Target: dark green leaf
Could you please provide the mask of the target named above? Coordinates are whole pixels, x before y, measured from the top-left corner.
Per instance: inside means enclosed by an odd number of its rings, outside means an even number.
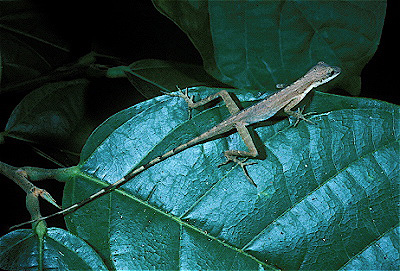
[[[215,87],[221,86],[221,83],[213,78],[205,72],[203,67],[195,65],[175,62],[152,59],[145,59],[132,63],[129,67],[132,72],[125,72],[130,82],[147,98],[151,98],[161,95],[160,88],[166,91],[172,91],[176,90],[176,86],[180,86],[182,88],[192,86],[207,85]]]
[[[54,228],[49,228],[47,234],[44,238],[44,252],[43,265],[46,270],[105,270],[107,269],[98,254],[87,244],[82,240],[68,232],[62,229]],[[39,243],[37,235],[31,230],[23,230],[13,231],[0,238],[0,268],[6,270],[37,270],[39,263],[38,264]]]
[[[177,154],[147,170],[117,190],[89,204],[66,218],[68,228],[95,247],[110,268],[154,269],[206,269],[253,270],[274,267],[286,269],[336,269],[360,265],[388,267],[399,265],[398,243],[389,244],[388,239],[398,238],[399,168],[399,107],[375,100],[349,98],[320,93],[315,93],[309,109],[319,113],[312,118],[316,125],[301,123],[296,127],[290,127],[287,120],[255,128],[265,149],[266,158],[247,168],[258,187],[251,185],[238,167],[226,166],[219,168],[215,166],[224,160],[222,154],[225,149],[246,149],[237,134],[204,143]],[[136,167],[204,132],[228,115],[224,105],[207,110],[187,121],[187,105],[179,99],[161,96],[125,110],[111,117],[94,132],[83,149],[77,172],[65,188],[64,206],[68,206],[83,199],[110,183],[114,182]],[[257,92],[234,91],[242,101],[252,103],[263,95]],[[215,93],[217,89],[198,87],[192,89],[204,95]],[[375,252],[378,244],[385,244],[381,252]],[[367,253],[372,253],[377,257],[369,258]]]
[[[81,123],[85,109],[84,106],[84,95],[89,83],[86,79],[78,79],[76,80],[63,82],[51,83],[37,89],[26,95],[13,111],[9,119],[5,129],[4,135],[25,141],[39,143],[46,145],[61,145],[65,148],[76,145],[71,141],[77,141],[77,138],[71,138],[73,133],[78,133],[77,129],[79,128],[79,132],[84,132],[83,126],[77,126]],[[80,150],[80,147],[74,150]]]
[[[1,87],[8,86],[13,83],[20,82],[32,79],[45,72],[48,72],[53,66],[57,66],[66,61],[69,51],[68,46],[64,40],[57,35],[46,20],[44,15],[36,9],[37,7],[28,1],[0,1],[0,67],[0,79]]]
[[[226,1],[172,1],[152,0],[157,9],[176,23],[191,39],[203,58],[205,69],[218,80],[237,88],[260,89],[271,89],[278,83],[288,84],[302,75],[305,70],[319,61],[342,67],[344,76],[335,83],[354,94],[359,93],[361,70],[373,55],[379,43],[385,15],[386,1]]]
[[[34,78],[45,72],[50,70],[50,64],[35,51],[33,49],[17,39],[12,35],[6,32],[0,31],[1,36],[0,43],[1,66],[0,73],[0,82],[3,86],[11,83],[23,81]]]

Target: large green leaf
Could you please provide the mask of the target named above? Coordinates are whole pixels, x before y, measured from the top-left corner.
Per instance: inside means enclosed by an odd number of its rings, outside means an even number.
[[[44,140],[49,137],[53,137],[57,140],[64,140],[70,137],[71,133],[75,130],[78,123],[82,118],[84,111],[84,94],[89,82],[83,78],[71,81],[59,82],[46,84],[46,85],[33,91],[22,100],[13,111],[5,128],[6,135],[9,136],[27,140],[27,141]]]
[[[237,133],[187,149],[147,170],[117,190],[91,203],[66,217],[67,228],[95,247],[110,268],[121,269],[195,269],[256,270],[274,267],[285,269],[334,269],[364,266],[388,268],[399,266],[397,237],[399,225],[398,209],[399,197],[399,107],[376,100],[349,98],[316,92],[309,107],[310,111],[319,112],[312,119],[317,125],[302,122],[296,127],[290,127],[287,120],[270,125],[261,125],[256,128],[261,143],[265,146],[266,158],[247,168],[258,187],[248,183],[240,168],[229,165],[219,168],[215,166],[224,160],[222,154],[225,149],[246,149]],[[227,116],[227,110],[221,105],[198,114],[187,121],[187,106],[181,99],[161,96],[122,111],[108,119],[90,137],[81,154],[81,163],[70,172],[71,179],[66,185],[63,205],[68,206],[85,198],[108,184],[117,180],[136,167],[204,132]],[[255,91],[236,91],[240,100],[252,103],[263,95]],[[198,87],[192,89],[204,95],[215,93],[218,89]]]
[[[16,107],[11,114],[4,131],[0,135],[10,137],[29,142],[40,143],[47,146],[54,146],[79,152],[87,137],[83,133],[87,132],[82,122],[85,111],[85,103],[84,97],[90,81],[83,79],[77,79],[70,81],[64,81],[47,84],[29,93]],[[83,137],[79,138],[78,136],[83,134]],[[77,143],[80,138],[81,144]]]
[[[202,56],[206,70],[216,78],[237,88],[260,89],[270,89],[278,83],[289,83],[301,76],[304,70],[314,63],[322,61],[342,67],[344,75],[336,83],[352,93],[357,94],[360,90],[360,72],[375,52],[379,43],[385,15],[386,1],[283,1],[194,1],[182,0],[176,1],[152,0],[157,9],[172,20],[187,34]]]
[[[44,248],[43,266],[45,270],[105,270],[107,269],[99,256],[89,245],[79,238],[73,235],[69,232],[62,229],[54,228],[49,228],[43,242]],[[39,245],[38,236],[31,230],[16,230],[0,238],[0,268],[4,270],[38,270],[39,262]]]

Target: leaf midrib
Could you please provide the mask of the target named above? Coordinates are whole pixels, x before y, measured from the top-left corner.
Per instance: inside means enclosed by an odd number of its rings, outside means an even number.
[[[211,235],[204,231],[186,222],[179,217],[174,216],[162,210],[135,196],[125,191],[120,188],[118,188],[109,193],[115,192],[144,206],[155,212],[176,222],[180,225],[187,228],[192,230],[210,239],[211,239],[228,248],[244,255],[245,256],[250,258],[258,263],[258,264],[272,268],[272,266],[266,264],[265,262],[261,261],[252,255],[248,253],[243,250],[224,242],[216,237]],[[106,187],[110,184],[105,182],[98,179],[90,176],[84,172],[81,171],[77,174],[80,178],[89,180],[95,183],[100,186]],[[182,237],[182,231],[180,231],[180,237]],[[111,214],[108,215],[111,216]]]

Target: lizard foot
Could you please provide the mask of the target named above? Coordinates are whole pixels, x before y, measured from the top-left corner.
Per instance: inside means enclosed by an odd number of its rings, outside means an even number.
[[[311,124],[315,124],[313,125],[317,124],[315,123],[310,120],[306,118],[306,116],[311,115],[317,113],[315,112],[310,112],[303,114],[304,108],[304,107],[302,108],[298,108],[297,111],[291,111],[289,115],[296,118],[296,120],[294,124],[293,123],[294,128],[300,121],[301,120],[303,120]],[[289,121],[291,122],[291,120],[289,117]]]
[[[258,187],[250,176],[247,171],[246,166],[250,165],[257,164],[257,162],[245,162],[249,159],[248,157],[241,161],[238,157],[233,155],[229,155],[225,154],[226,160],[226,161],[218,165],[218,167],[225,165],[231,162],[235,163],[241,167],[248,181],[256,187]]]
[[[176,86],[177,90],[178,90],[178,94],[169,92],[166,92],[161,90],[161,92],[167,95],[174,97],[178,97],[184,99],[185,101],[188,105],[188,118],[191,119],[192,115],[191,108],[192,110],[195,106],[193,105],[195,104],[193,96],[189,96],[188,92],[188,88],[186,88],[183,90]]]
[[[178,97],[184,99],[187,104],[188,104],[189,108],[193,108],[194,102],[194,98],[193,96],[189,96],[188,92],[188,88],[186,88],[183,90],[176,86],[178,93],[174,93],[162,91],[161,92],[167,95],[174,97]]]

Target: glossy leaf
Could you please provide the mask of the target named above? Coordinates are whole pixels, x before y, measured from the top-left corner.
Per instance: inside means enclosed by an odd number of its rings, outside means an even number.
[[[44,270],[107,270],[101,259],[91,247],[82,240],[65,230],[56,228],[49,228],[47,234],[44,238],[44,253],[43,264]],[[37,235],[31,230],[23,230],[13,231],[5,235],[0,238],[0,267],[4,270],[36,270],[39,265],[38,259],[39,249],[39,243]]]
[[[400,248],[399,239],[400,232],[400,227],[397,226],[383,234],[382,236],[373,243],[366,249],[357,255],[342,268],[344,270],[398,270],[400,266],[399,252]]]
[[[338,269],[361,265],[386,267],[399,266],[398,243],[386,240],[398,238],[399,168],[399,107],[375,100],[348,98],[316,92],[308,109],[319,113],[312,118],[316,125],[301,122],[297,127],[290,127],[287,119],[271,125],[262,125],[255,128],[265,149],[266,158],[247,168],[258,188],[248,182],[239,168],[229,165],[219,168],[215,166],[224,160],[222,154],[225,149],[246,149],[237,133],[187,149],[147,170],[117,190],[89,204],[66,218],[67,227],[75,234],[86,240],[95,247],[110,268],[121,269],[205,269],[254,270],[274,268],[293,269]],[[110,183],[114,182],[136,167],[200,134],[226,117],[228,113],[223,105],[201,112],[191,120],[187,120],[187,106],[181,99],[161,96],[120,112],[107,120],[90,137],[81,154],[81,161],[65,189],[64,206],[68,206],[85,198]],[[263,95],[255,91],[235,91],[240,100],[252,103]],[[191,89],[204,95],[215,93],[217,89],[199,87]],[[377,253],[377,244],[385,244]]]
[[[210,74],[222,82],[238,88],[257,89],[271,89],[278,83],[288,84],[302,75],[303,71],[318,61],[324,61],[332,65],[337,65],[343,68],[343,76],[335,83],[356,95],[360,90],[360,74],[363,67],[373,55],[379,43],[385,15],[386,1],[221,1],[174,1],[152,0],[158,10],[173,21],[187,34],[202,56],[205,68]]]

